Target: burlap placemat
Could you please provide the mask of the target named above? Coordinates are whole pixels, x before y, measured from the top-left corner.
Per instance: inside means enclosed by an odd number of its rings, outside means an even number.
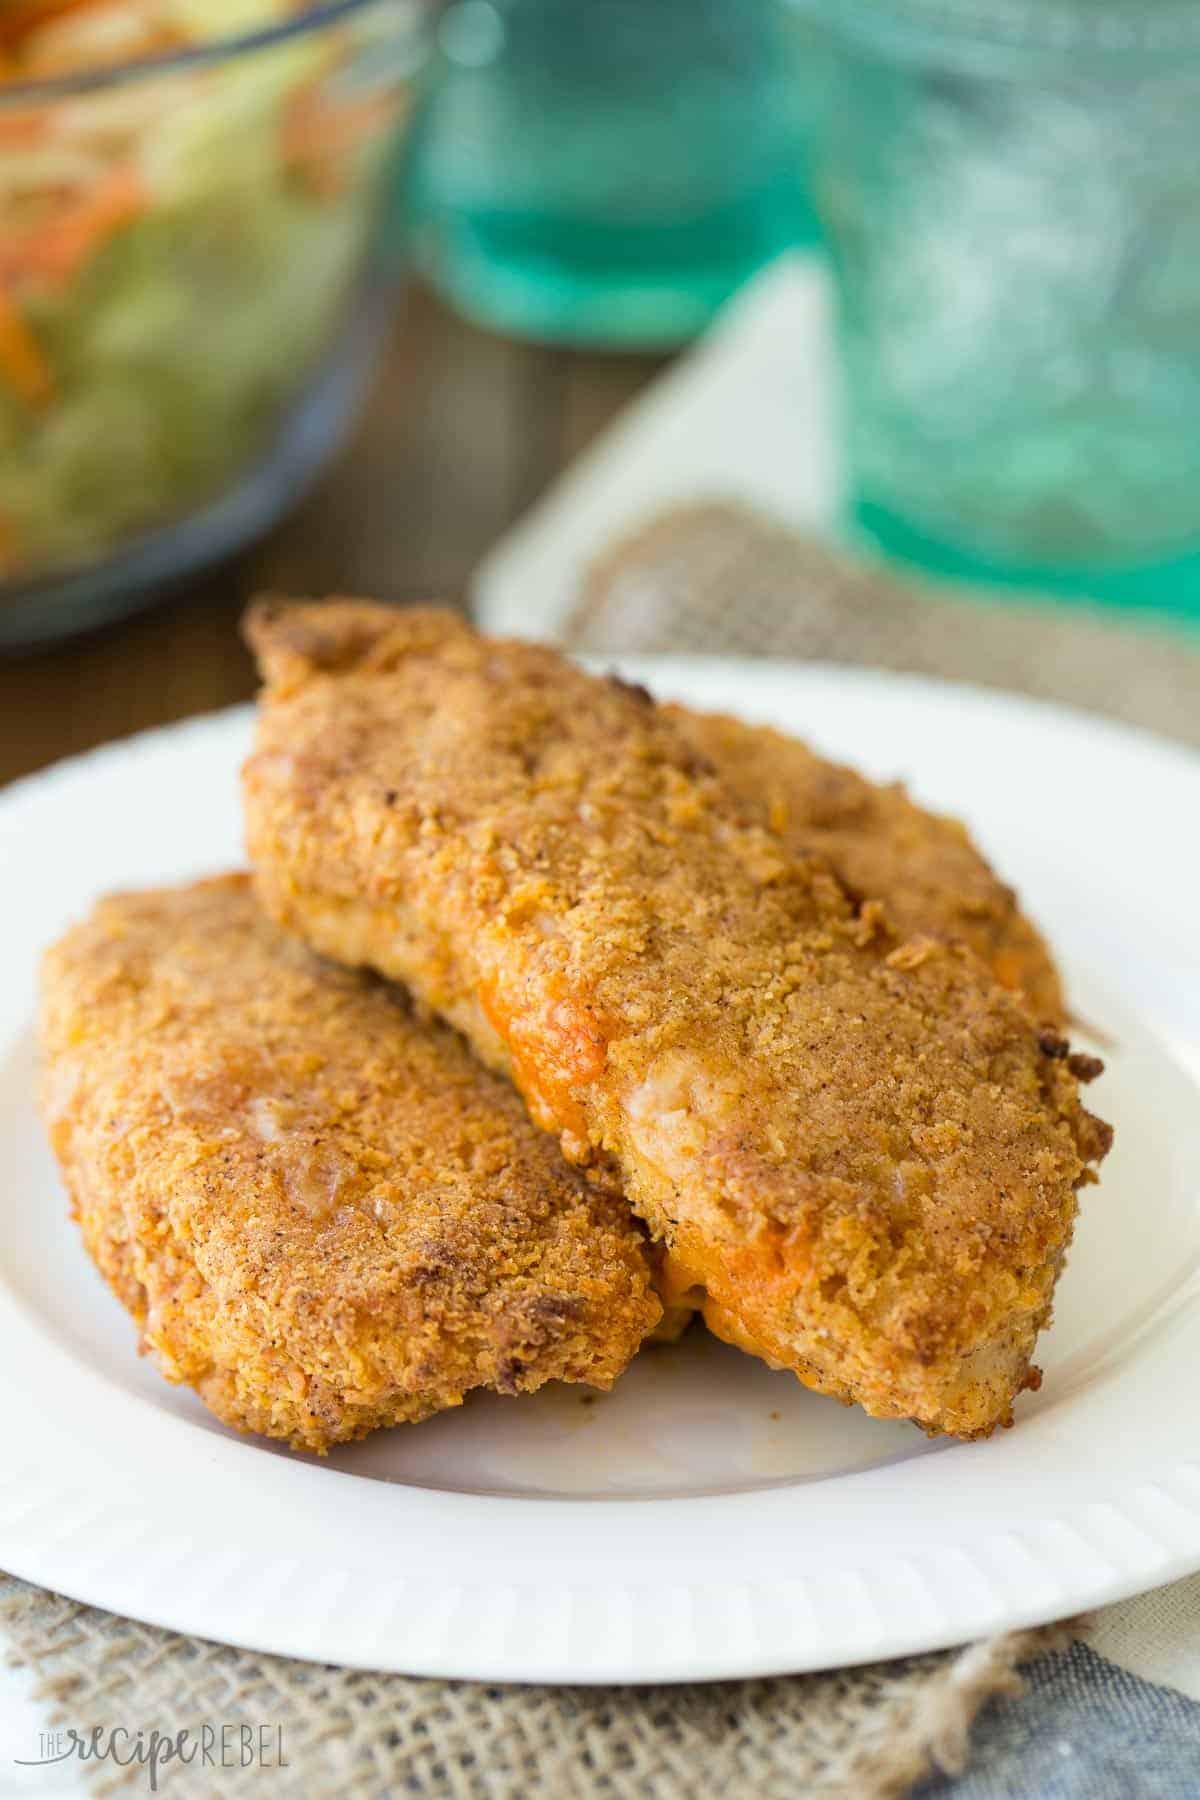
[[[894,1800],[933,1766],[956,1771],[965,1762],[970,1724],[988,1697],[1015,1689],[1019,1663],[1069,1640],[1067,1629],[1013,1634],[960,1652],[799,1678],[654,1688],[509,1687],[353,1672],[236,1650],[143,1626],[7,1579],[0,1586],[0,1620],[19,1659],[33,1667],[56,1719],[82,1730],[98,1722],[171,1732],[203,1723],[280,1727],[287,1767],[169,1768],[161,1778],[162,1791],[186,1796],[279,1793],[310,1798],[411,1794],[467,1800],[592,1800],[706,1800],[732,1796],[787,1800],[809,1795]],[[144,1771],[88,1765],[98,1795],[146,1781]]]
[[[1186,634],[1157,621],[1067,604],[1027,603],[918,585],[813,536],[802,535],[741,504],[713,501],[662,513],[598,559],[584,577],[580,599],[562,634],[576,650],[766,655],[859,664],[993,686],[1095,711],[1200,745],[1200,629]]]
[[[307,1797],[409,1793],[465,1800],[591,1800],[707,1800],[707,1796],[848,1796],[868,1800],[904,1795],[930,1770],[959,1771],[968,1759],[970,1725],[987,1698],[1018,1686],[1017,1666],[1070,1640],[1070,1626],[1010,1634],[964,1651],[806,1677],[670,1688],[520,1688],[353,1672],[238,1651],[137,1624],[0,1576],[0,1620],[14,1659],[32,1668],[54,1722],[84,1730],[98,1723],[171,1733],[203,1724],[280,1727],[287,1766],[167,1770],[161,1786],[182,1796],[270,1792]],[[610,553],[592,570],[565,637],[578,650],[761,653],[853,661],[980,681],[1069,700],[1200,743],[1200,654],[1180,643],[1073,613],[932,599],[741,508],[713,504],[669,515]],[[146,1780],[143,1771],[85,1765],[98,1793]]]

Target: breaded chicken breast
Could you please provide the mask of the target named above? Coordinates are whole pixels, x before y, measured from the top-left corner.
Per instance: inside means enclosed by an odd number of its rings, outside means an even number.
[[[929,812],[914,803],[900,784],[873,784],[852,769],[823,759],[802,742],[769,728],[751,726],[728,716],[694,713],[680,706],[668,709],[688,740],[711,761],[751,814],[780,836],[798,853],[824,853],[848,891],[859,899],[881,899],[899,934],[961,939],[985,960],[999,984],[1024,993],[1037,1019],[1052,1024],[1066,1016],[1062,985],[1045,940],[1020,909],[1015,892],[998,878],[958,820]]]
[[[402,977],[517,1083],[538,1122],[558,1133],[569,1157],[615,1165],[631,1203],[668,1247],[678,1282],[702,1287],[710,1326],[815,1388],[931,1430],[976,1437],[1010,1420],[1014,1396],[1035,1378],[1030,1359],[1076,1219],[1076,1192],[1107,1148],[1108,1131],[1080,1106],[1076,1079],[1093,1071],[994,982],[965,945],[892,934],[878,905],[855,906],[822,858],[803,858],[755,820],[673,721],[642,690],[584,674],[548,648],[484,639],[451,614],[342,603],[256,610],[248,626],[268,683],[243,785],[249,846],[266,909],[329,956]]]
[[[41,1019],[43,1112],[87,1247],[167,1379],[192,1385],[219,1419],[312,1451],[456,1405],[477,1386],[517,1394],[556,1379],[609,1386],[659,1317],[644,1236],[622,1203],[593,1189],[530,1124],[512,1087],[480,1068],[453,1032],[418,1020],[404,995],[373,977],[324,965],[264,917],[244,875],[106,900],[47,955]]]

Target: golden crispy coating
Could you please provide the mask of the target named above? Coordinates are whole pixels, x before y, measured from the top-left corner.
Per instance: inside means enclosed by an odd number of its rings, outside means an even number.
[[[249,844],[261,895],[272,915],[331,955],[406,978],[426,1002],[463,1028],[484,1058],[511,1072],[539,1122],[558,1131],[569,1156],[611,1158],[635,1207],[669,1246],[677,1285],[702,1284],[713,1328],[819,1388],[882,1416],[910,1416],[929,1429],[977,1436],[1010,1419],[1072,1230],[1076,1190],[1107,1147],[1107,1130],[1082,1109],[1065,1043],[1038,1028],[963,945],[890,936],[878,905],[856,910],[822,859],[801,860],[753,820],[666,714],[639,690],[583,674],[547,648],[483,639],[450,614],[343,603],[257,609],[248,627],[269,684],[244,784]]]
[[[962,939],[984,959],[1002,986],[1024,992],[1037,1019],[1060,1022],[1066,1011],[1060,979],[1044,939],[1018,906],[1016,893],[998,879],[959,821],[931,813],[913,803],[902,786],[873,784],[850,768],[826,761],[798,740],[768,728],[749,726],[734,718],[668,708],[690,742],[707,755],[753,816],[781,836],[798,853],[815,850],[826,856],[847,889],[861,899],[880,899],[900,934]]]
[[[315,1450],[458,1404],[469,1388],[529,1391],[554,1378],[610,1385],[658,1318],[645,1243],[623,1203],[594,1191],[531,1125],[510,1086],[480,1068],[452,1032],[417,1020],[404,996],[372,977],[323,965],[264,918],[243,875],[180,889],[111,897],[47,955],[42,996],[43,1111],[88,1248],[169,1380],[190,1383],[223,1421]]]

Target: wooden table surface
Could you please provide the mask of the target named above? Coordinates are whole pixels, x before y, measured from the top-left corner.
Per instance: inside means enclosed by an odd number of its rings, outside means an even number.
[[[0,661],[0,783],[112,738],[248,698],[255,688],[251,665],[238,639],[237,622],[248,596],[263,590],[309,594],[343,591],[397,598],[459,598],[480,555],[662,366],[662,359],[569,352],[513,343],[465,325],[420,288],[409,293],[363,419],[346,448],[312,493],[261,545],[156,607],[120,624],[42,652]]]

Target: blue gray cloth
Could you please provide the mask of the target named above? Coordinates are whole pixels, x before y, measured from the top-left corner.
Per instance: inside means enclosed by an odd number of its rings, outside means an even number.
[[[1200,1705],[1171,1687],[1147,1682],[1077,1641],[1066,1651],[1053,1653],[1028,1666],[1024,1696],[991,1700],[973,1726],[970,1768],[961,1778],[939,1777],[920,1783],[912,1800],[1200,1800]]]

